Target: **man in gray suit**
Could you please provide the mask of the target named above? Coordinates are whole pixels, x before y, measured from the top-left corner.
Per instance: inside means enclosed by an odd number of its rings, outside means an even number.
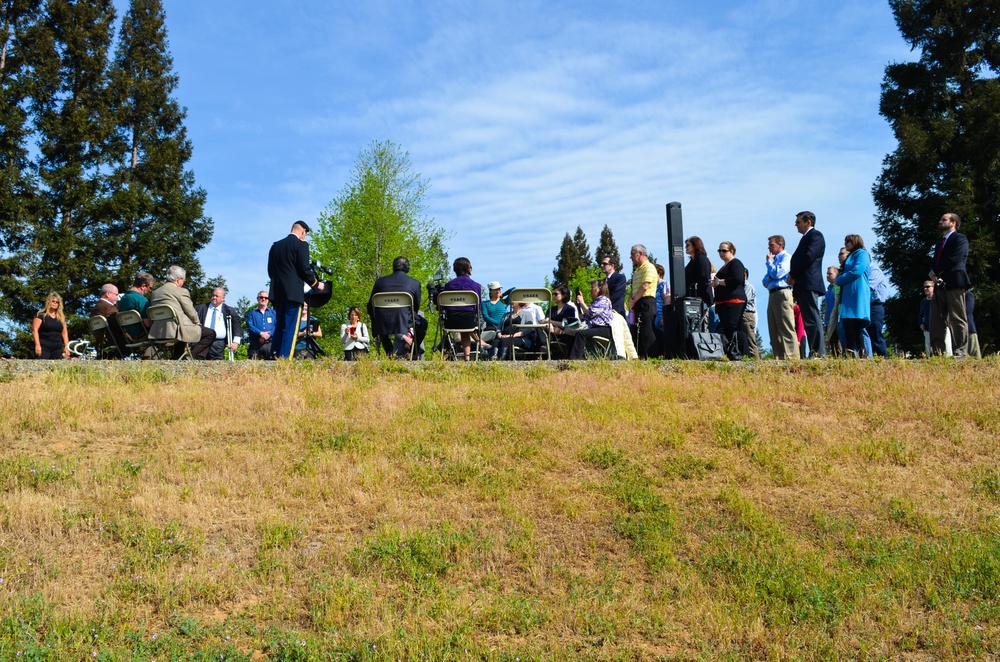
[[[164,285],[152,292],[149,306],[168,305],[174,310],[179,321],[179,326],[171,321],[157,321],[152,323],[149,332],[149,337],[155,339],[178,339],[192,346],[191,353],[197,359],[206,359],[216,336],[214,330],[203,327],[200,323],[189,291],[183,287],[186,280],[186,270],[175,265],[168,268]],[[183,346],[177,344],[175,348],[175,358],[179,358],[183,351]]]

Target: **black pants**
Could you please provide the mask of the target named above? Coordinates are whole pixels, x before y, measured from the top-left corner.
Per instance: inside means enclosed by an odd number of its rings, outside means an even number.
[[[825,343],[823,323],[818,304],[818,294],[803,288],[795,287],[793,293],[799,306],[809,346],[809,357],[826,358]]]
[[[609,339],[609,341],[612,337],[610,326],[598,326],[579,330],[575,335],[574,343],[568,359],[575,360],[584,359],[587,346],[587,341],[592,337],[597,336]]]
[[[201,338],[198,342],[191,345],[191,353],[195,359],[202,360],[207,360],[213,343],[216,338],[216,332],[212,329],[201,327]],[[184,343],[179,342],[174,345],[174,358],[178,359],[183,355],[184,347]]]
[[[849,356],[853,355],[860,358],[866,355],[863,337],[863,332],[870,322],[862,319],[844,318],[842,320],[845,336],[842,340],[844,347],[845,355]]]
[[[722,334],[727,355],[731,360],[741,360],[747,353],[747,340],[742,331],[743,314],[746,306],[745,302],[739,303],[717,303],[715,308],[719,321],[719,326]]]
[[[637,339],[637,351],[639,358],[650,358],[656,356],[655,350],[656,338],[653,325],[655,318],[656,307],[655,296],[645,296],[640,298],[634,307],[636,315]]]

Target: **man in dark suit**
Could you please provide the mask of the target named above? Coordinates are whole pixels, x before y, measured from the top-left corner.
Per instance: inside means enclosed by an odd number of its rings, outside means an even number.
[[[107,283],[100,288],[100,297],[91,312],[90,317],[103,316],[109,324],[107,328],[95,331],[95,343],[98,348],[109,347],[112,342],[116,345],[120,354],[124,355],[127,351],[125,347],[125,339],[115,319],[118,313],[117,302],[119,298],[119,289],[113,284]]]
[[[393,260],[393,273],[379,278],[374,283],[367,310],[372,323],[372,334],[378,338],[386,355],[393,353],[396,357],[410,356],[410,343],[416,343],[418,348],[427,332],[427,323],[425,319],[416,315],[421,303],[421,284],[415,279],[409,276],[410,262],[405,256],[399,256]],[[412,311],[405,308],[389,308],[376,310],[371,302],[375,294],[386,292],[407,292],[412,296],[414,307]]]
[[[239,317],[236,310],[224,303],[226,291],[220,287],[214,289],[209,303],[200,304],[195,308],[202,326],[215,330],[216,336],[207,355],[210,360],[224,360],[226,349],[235,353],[240,344],[242,331]]]
[[[825,251],[825,238],[815,227],[816,216],[810,211],[804,211],[796,214],[795,225],[802,236],[798,245],[790,260],[788,283],[793,289],[793,295],[799,306],[808,342],[810,358],[817,357],[822,358],[826,356],[823,324],[819,306],[819,297],[825,294],[822,263]]]
[[[624,303],[628,280],[625,275],[617,271],[612,256],[606,256],[601,259],[600,264],[601,269],[605,273],[609,291],[609,295],[612,305],[612,309],[627,319]]]
[[[322,292],[324,284],[318,280],[310,263],[309,248],[305,239],[310,227],[300,219],[293,224],[288,236],[272,245],[268,257],[268,274],[271,282],[269,296],[276,313],[275,329],[272,339],[272,358],[292,358],[292,351],[296,340],[302,304],[305,300],[306,285]]]
[[[955,213],[946,213],[939,220],[938,227],[942,232],[943,238],[936,244],[929,277],[937,283],[931,303],[930,322],[931,350],[936,354],[943,354],[945,350],[945,329],[950,330],[954,357],[967,357],[969,336],[965,294],[971,283],[966,268],[969,246],[967,237],[957,231],[962,220]]]

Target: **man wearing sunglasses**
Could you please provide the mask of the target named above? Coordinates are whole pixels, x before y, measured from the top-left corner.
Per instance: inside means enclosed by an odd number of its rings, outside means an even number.
[[[248,312],[245,319],[248,331],[249,342],[248,349],[248,359],[267,359],[271,352],[271,339],[275,326],[275,315],[273,309],[269,308],[269,296],[267,291],[262,290],[257,297],[258,307]]]
[[[627,287],[627,279],[625,275],[616,271],[616,266],[612,257],[606,256],[601,259],[600,264],[601,269],[605,274],[609,291],[609,298],[612,305],[612,309],[624,317],[627,317],[624,304]]]

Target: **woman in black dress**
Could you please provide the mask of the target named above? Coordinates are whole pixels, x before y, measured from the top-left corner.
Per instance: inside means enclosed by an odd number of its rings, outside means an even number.
[[[724,264],[717,272],[712,282],[714,288],[716,309],[728,357],[732,360],[741,360],[748,350],[747,340],[741,329],[743,316],[746,306],[747,298],[744,286],[746,270],[741,261],[735,258],[736,250],[732,242],[720,242],[718,252]]]
[[[32,333],[34,341],[34,353],[36,358],[43,359],[60,359],[69,357],[69,340],[61,296],[55,292],[49,292],[45,304],[32,321]]]
[[[698,236],[692,236],[685,241],[685,252],[692,258],[685,267],[686,296],[700,298],[705,304],[705,310],[706,314],[703,320],[702,330],[707,330],[707,311],[714,305],[714,295],[711,283],[713,267],[708,257],[703,241]]]

